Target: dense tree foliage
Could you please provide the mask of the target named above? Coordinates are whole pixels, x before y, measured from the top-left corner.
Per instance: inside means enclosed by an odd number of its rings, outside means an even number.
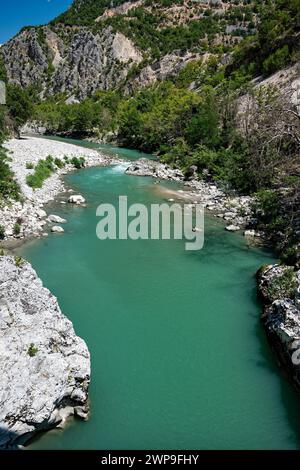
[[[11,118],[13,119],[16,130],[23,125],[31,117],[33,109],[31,100],[28,94],[28,92],[22,89],[18,86],[7,84],[7,105],[9,112]]]
[[[2,199],[19,199],[20,195],[20,190],[18,185],[15,181],[12,173],[7,162],[7,154],[4,148],[0,144],[0,204]]]
[[[282,68],[288,64],[299,59],[300,55],[299,50],[300,18],[300,0],[268,0],[263,2],[260,8],[260,19],[257,34],[248,38],[237,47],[235,54],[235,59],[233,65],[228,68],[228,73],[231,73],[233,68],[240,68],[251,75],[260,74],[268,75]]]
[[[106,92],[98,91],[91,99],[87,99],[80,103],[66,105],[64,96],[55,96],[50,100],[42,102],[36,105],[34,117],[37,121],[44,125],[49,133],[62,133],[82,135],[87,135],[101,133],[106,133],[115,129],[116,125],[116,116],[121,97],[117,92]]]
[[[18,124],[14,122],[14,117],[24,116],[27,121],[29,114],[24,115],[24,110],[19,108],[20,104],[16,105],[13,97],[13,93],[10,92],[9,99],[7,95],[7,105],[0,105],[0,205],[2,200],[15,199],[20,199],[20,189],[18,185],[14,180],[14,176],[9,166],[7,153],[2,144],[7,136],[8,132],[7,128],[9,125],[16,128]],[[3,62],[0,57],[0,80],[7,82],[7,77],[5,68]],[[18,87],[19,93],[19,97],[26,95],[26,93]],[[7,88],[12,92],[12,87],[8,86]],[[25,110],[26,106],[24,102]]]

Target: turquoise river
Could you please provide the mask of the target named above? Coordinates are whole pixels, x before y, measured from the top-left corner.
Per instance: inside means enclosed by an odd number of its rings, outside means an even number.
[[[175,188],[173,183],[154,184],[153,179],[124,175],[125,163],[111,167],[87,169],[69,174],[65,179],[67,184],[87,199],[88,207],[84,208],[55,203],[50,210],[67,219],[66,233],[26,243],[18,251],[31,262],[46,285],[57,297],[63,312],[72,320],[77,334],[84,338],[91,352],[92,376],[90,393],[91,413],[89,422],[72,421],[64,431],[56,430],[46,433],[30,445],[33,449],[300,449],[300,398],[279,371],[260,324],[260,307],[256,298],[255,272],[263,263],[274,262],[272,254],[262,249],[248,247],[242,235],[226,233],[223,222],[206,216],[205,246],[201,251],[185,252],[183,240],[99,241],[96,236],[96,207],[103,202],[117,204],[119,195],[127,195],[130,202],[152,203],[165,201],[164,187]],[[138,152],[78,142],[85,146],[100,147],[104,151],[121,156],[126,160],[141,157]]]

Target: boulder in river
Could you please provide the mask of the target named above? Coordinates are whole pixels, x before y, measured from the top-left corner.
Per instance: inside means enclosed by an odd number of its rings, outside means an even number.
[[[79,195],[71,195],[68,200],[68,202],[73,204],[80,205],[85,203],[86,202],[83,196]]]
[[[67,223],[67,220],[60,217],[56,215],[49,215],[48,219],[49,221],[54,223],[61,224]]]
[[[133,163],[126,169],[125,173],[129,175],[140,176],[149,176],[163,180],[167,179],[177,181],[183,180],[183,173],[179,170],[170,168],[168,165],[148,159],[143,158],[138,160]]]
[[[64,229],[62,227],[58,226],[54,226],[51,228],[51,232],[54,233],[64,233]]]
[[[260,238],[261,236],[260,232],[259,232],[255,230],[249,229],[251,230],[245,230],[244,232],[244,236],[249,238],[253,237]]]
[[[239,231],[240,229],[240,227],[236,225],[230,225],[226,227],[226,230],[230,232],[232,232]]]

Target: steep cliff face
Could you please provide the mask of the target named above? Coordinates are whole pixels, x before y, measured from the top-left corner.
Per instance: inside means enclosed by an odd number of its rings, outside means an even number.
[[[0,329],[1,333],[0,352],[1,373],[0,392],[0,449],[14,447],[25,442],[36,433],[63,424],[66,418],[73,414],[85,418],[88,412],[88,389],[90,377],[90,356],[85,342],[75,335],[72,324],[61,312],[56,299],[43,285],[30,264],[20,259],[7,256],[0,256]]]
[[[61,28],[51,30],[48,26],[41,29],[33,28],[25,30],[3,47],[1,51],[6,65],[7,74],[10,81],[23,87],[35,85],[43,95],[57,93],[75,94],[79,99],[86,97],[98,89],[106,90],[115,87],[126,78],[128,71],[133,65],[141,62],[143,56],[130,40],[119,32],[115,32],[109,27],[100,32],[95,34],[85,27],[75,27],[66,27],[63,32]]]

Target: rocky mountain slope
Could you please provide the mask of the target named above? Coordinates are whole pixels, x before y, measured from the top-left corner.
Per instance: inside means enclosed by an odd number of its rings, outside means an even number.
[[[68,97],[83,99],[97,90],[115,89],[119,87],[128,87],[133,82],[135,86],[143,86],[168,77],[176,73],[191,60],[209,54],[213,54],[221,48],[226,52],[230,47],[255,30],[257,16],[254,2],[236,2],[232,4],[218,0],[197,2],[181,0],[159,0],[152,2],[145,0],[131,1],[75,0],[69,10],[45,27],[27,27],[1,48],[1,53],[10,82],[25,87],[34,85],[43,96],[64,93]]]
[[[68,416],[75,414],[80,417],[85,418],[88,412],[88,390],[90,375],[90,356],[84,341],[76,336],[71,322],[62,314],[55,297],[44,287],[29,263],[19,258],[0,256],[0,325],[1,333],[0,356],[1,369],[0,398],[0,448],[13,447],[24,443],[38,432],[62,425]]]
[[[7,73],[10,81],[24,87],[34,84],[40,87],[40,91],[47,94],[64,93],[68,95],[76,94],[77,97],[82,98],[91,94],[98,89],[107,89],[116,87],[121,80],[125,78],[131,65],[141,63],[142,55],[130,40],[120,33],[114,33],[111,28],[105,28],[100,34],[94,34],[85,27],[68,27],[65,31],[67,37],[70,42],[67,44],[57,31],[53,31],[47,26],[41,29],[34,28],[23,31],[18,36],[3,47],[2,52],[5,61]]]

